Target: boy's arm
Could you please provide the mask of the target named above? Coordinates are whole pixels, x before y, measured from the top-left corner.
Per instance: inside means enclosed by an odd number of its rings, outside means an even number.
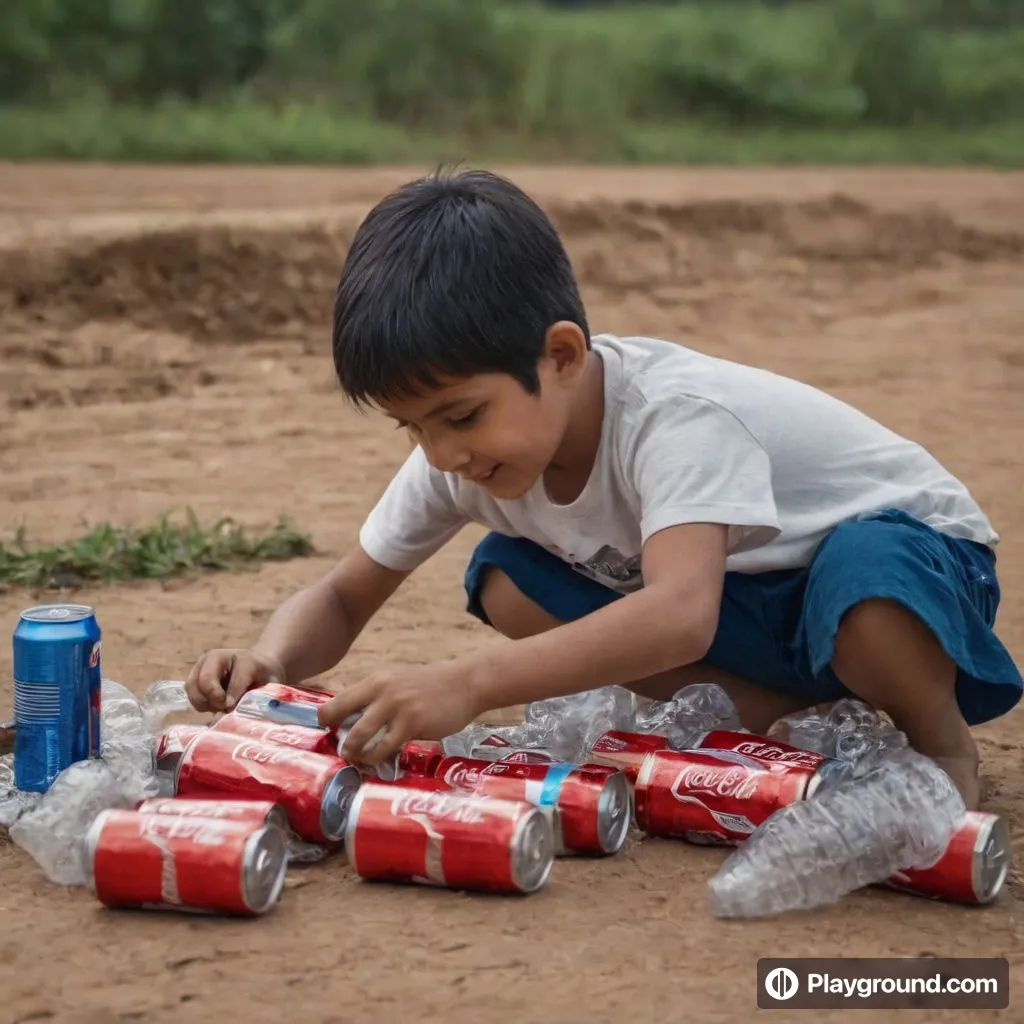
[[[249,688],[272,681],[296,685],[333,667],[341,660],[364,627],[410,573],[389,569],[374,561],[358,544],[322,579],[286,600],[273,614],[258,641],[248,650],[224,649],[209,651],[195,664],[187,683],[190,699],[197,710],[228,711]]]
[[[547,632],[479,651],[455,660],[379,671],[344,691],[318,711],[322,725],[335,725],[357,711],[364,711],[346,738],[343,756],[374,765],[395,753],[404,741],[414,738],[439,739],[458,731],[483,711],[629,682],[702,659],[716,633],[725,570],[728,527],[719,524],[691,523],[661,530],[646,543],[643,554],[644,588],[576,621],[561,625]],[[383,738],[366,747],[382,727],[386,730]]]
[[[294,685],[325,672],[337,665],[373,616],[394,593],[409,574],[389,569],[377,563],[357,544],[323,579],[288,599],[276,610],[253,648],[254,652],[267,656],[281,666],[286,682]]]
[[[691,523],[668,528],[650,538],[641,555],[645,587],[580,619],[536,635],[471,655],[472,689],[476,713],[610,685],[622,685],[703,659],[716,634],[725,572],[727,526],[710,523]]]

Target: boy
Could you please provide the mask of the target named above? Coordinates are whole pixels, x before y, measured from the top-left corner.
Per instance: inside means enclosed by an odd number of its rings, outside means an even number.
[[[194,667],[187,685],[198,710],[226,710],[249,688],[273,680],[297,684],[333,667],[401,581],[471,520],[491,527],[465,573],[469,611],[513,641],[450,661],[378,672],[346,689],[320,711],[323,725],[363,712],[346,740],[344,756],[373,766],[411,738],[439,738],[458,731],[483,711],[614,684],[663,700],[690,681],[717,681],[731,694],[746,728],[761,733],[782,714],[851,694],[890,714],[915,748],[944,766],[972,808],[979,802],[978,755],[968,727],[1006,713],[1021,698],[1022,677],[992,629],[999,598],[993,547],[999,538],[967,490],[925,451],[823,392],[768,372],[719,360],[658,339],[591,336],[572,269],[556,231],[537,205],[509,182],[484,172],[429,175],[384,198],[359,227],[342,271],[334,308],[333,355],[342,389],[357,406],[375,405],[418,443],[362,526],[359,542],[324,579],[284,602],[252,649],[209,651]]]

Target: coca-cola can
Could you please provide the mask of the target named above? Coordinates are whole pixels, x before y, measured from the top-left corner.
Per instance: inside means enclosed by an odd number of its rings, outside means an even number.
[[[818,753],[798,748],[782,742],[745,732],[725,730],[713,730],[703,735],[695,745],[699,749],[705,749],[734,752],[780,770],[794,770],[806,772],[810,775],[806,797],[811,797],[823,783],[848,775],[852,768],[851,764]]]
[[[554,808],[553,824],[557,853],[614,854],[622,848],[629,828],[632,806],[630,787],[625,775],[617,769],[598,765],[578,766],[567,762],[551,763],[492,761],[454,757],[445,759],[438,765],[437,776],[451,786],[502,799],[524,800],[542,808]]]
[[[271,682],[251,688],[242,695],[236,705],[236,711],[239,707],[258,705],[270,699],[291,703],[320,705],[334,699],[337,695],[329,691],[313,688],[302,688],[279,683]]]
[[[986,904],[995,901],[1004,885],[1011,864],[1011,838],[1009,826],[1003,817],[991,813],[970,811],[953,835],[944,853],[937,863],[928,868],[906,869],[893,876],[885,883],[888,887],[931,898],[969,904]]]
[[[164,772],[174,772],[181,757],[189,743],[208,728],[204,725],[186,724],[182,723],[169,725],[157,736],[155,753],[157,769]]]
[[[504,763],[540,764],[552,764],[559,760],[549,751],[539,748],[521,748],[511,750],[499,756],[497,760]]]
[[[148,798],[135,806],[139,813],[205,818],[273,825],[286,832],[288,828],[287,816],[281,804],[260,800],[233,800],[211,796],[203,798],[163,797]]]
[[[659,750],[646,755],[639,769],[634,789],[635,817],[638,827],[648,834],[681,838],[703,845],[734,845],[748,838],[755,828],[781,807],[805,799],[813,790],[815,776],[805,770],[773,766],[733,750]]]
[[[440,741],[418,741],[414,740],[404,744],[398,755],[398,771],[401,776],[433,776],[439,763],[444,756]]]
[[[354,795],[344,841],[349,861],[358,876],[368,880],[422,883],[452,888],[505,894],[537,892],[546,882],[554,859],[554,838],[550,821],[541,810],[523,801],[504,800],[467,793],[369,781]]]
[[[284,837],[279,827],[258,822],[143,813],[134,810],[112,809],[99,813],[86,835],[90,888],[105,906],[179,910],[252,916],[264,914],[277,902],[284,884],[288,860]]]
[[[233,712],[223,716],[210,727],[215,730],[241,736],[258,739],[293,748],[338,756],[337,734],[327,728],[278,723],[251,714]]]
[[[601,735],[595,742],[587,758],[587,762],[610,766],[622,770],[631,783],[635,783],[639,768],[646,755],[656,750],[667,749],[669,745],[667,738],[658,735],[612,730]]]
[[[211,794],[225,798],[269,800],[283,805],[291,830],[301,838],[314,843],[337,843],[344,834],[349,804],[362,779],[357,770],[337,756],[291,748],[211,729],[190,744],[178,765],[176,792],[178,796],[203,797]]]

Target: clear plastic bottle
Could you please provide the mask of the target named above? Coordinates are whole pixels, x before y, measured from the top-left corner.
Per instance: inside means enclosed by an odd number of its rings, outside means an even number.
[[[638,710],[634,718],[633,732],[664,736],[673,749],[686,749],[696,744],[705,733],[717,729],[743,731],[735,706],[723,688],[713,683],[695,683],[682,688],[668,702],[653,701]]]
[[[965,805],[948,775],[931,760],[906,746],[875,762],[869,769],[823,788],[810,800],[792,804],[777,811],[728,857],[710,884],[712,914],[718,917],[758,917],[826,905],[859,888],[882,882],[903,868],[932,866],[942,855],[965,813]]]

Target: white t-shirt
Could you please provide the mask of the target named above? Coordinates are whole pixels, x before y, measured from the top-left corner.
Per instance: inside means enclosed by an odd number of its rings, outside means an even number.
[[[362,527],[359,541],[373,560],[403,572],[416,568],[470,521],[498,532],[530,539],[606,586],[625,593],[641,587],[641,550],[648,537],[668,527],[693,522],[729,524],[727,570],[749,573],[803,567],[829,529],[866,511],[897,507],[946,534],[995,546],[999,538],[965,487],[923,449],[825,392],[770,372],[719,359],[659,339],[594,336],[592,347],[603,359],[605,406],[601,440],[592,473],[579,497],[564,506],[549,499],[542,478],[519,500],[497,500],[479,486],[431,468],[419,446],[409,456]]]

